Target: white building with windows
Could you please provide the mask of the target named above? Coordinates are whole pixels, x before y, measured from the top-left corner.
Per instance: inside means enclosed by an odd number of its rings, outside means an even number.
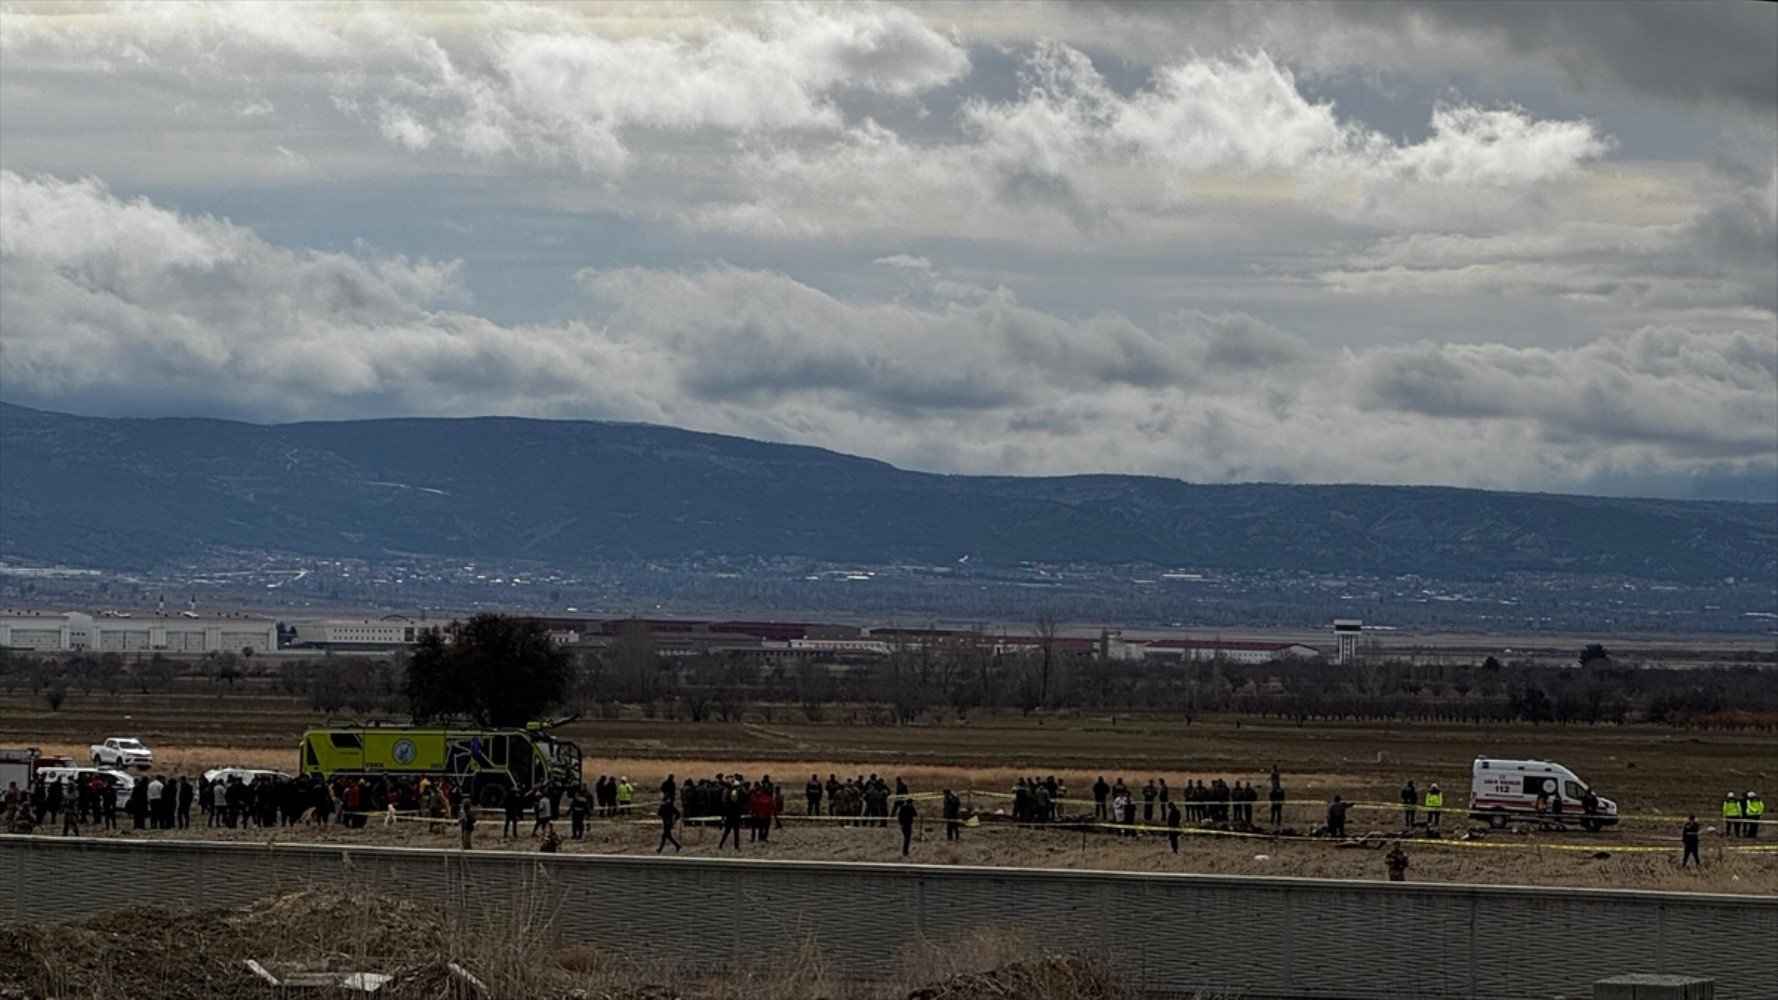
[[[1239,664],[1259,664],[1292,659],[1308,659],[1321,655],[1318,649],[1297,643],[1261,641],[1180,640],[1160,640],[1146,644],[1143,655],[1147,658],[1178,658],[1185,662],[1211,662],[1219,660]]]
[[[140,615],[113,613],[96,615],[83,613],[8,612],[0,615],[0,647],[45,651],[158,652],[195,654],[250,651],[256,654],[276,651],[278,642],[276,621],[249,615],[146,614]]]
[[[320,620],[295,622],[293,645],[307,648],[377,650],[400,648],[413,645],[425,630],[444,626],[445,622],[417,622],[405,619],[392,620]]]

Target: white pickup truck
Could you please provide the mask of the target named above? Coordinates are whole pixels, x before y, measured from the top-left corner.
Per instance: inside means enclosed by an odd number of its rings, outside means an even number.
[[[95,764],[122,769],[130,767],[139,767],[145,770],[153,766],[154,760],[153,753],[136,738],[107,738],[103,743],[89,746],[91,759]]]

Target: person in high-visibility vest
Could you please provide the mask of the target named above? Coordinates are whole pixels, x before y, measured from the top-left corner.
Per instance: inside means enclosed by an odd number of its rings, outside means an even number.
[[[1439,828],[1440,814],[1444,804],[1444,796],[1437,783],[1433,783],[1428,786],[1425,796],[1425,804],[1427,828],[1435,831]]]
[[[1763,800],[1759,796],[1757,792],[1750,790],[1747,794],[1743,808],[1743,815],[1748,822],[1743,822],[1744,836],[1751,838],[1757,838],[1759,834],[1759,823],[1765,809]]]
[[[1724,835],[1730,837],[1740,836],[1740,820],[1743,814],[1742,801],[1731,791],[1726,794],[1722,806]]]
[[[627,777],[621,777],[616,791],[618,811],[627,817],[631,808],[633,797],[634,788]]]

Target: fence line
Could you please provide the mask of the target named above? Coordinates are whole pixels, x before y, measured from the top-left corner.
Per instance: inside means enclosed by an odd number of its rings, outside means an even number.
[[[1290,878],[733,859],[531,854],[410,848],[27,837],[0,837],[0,917],[34,921],[60,920],[124,906],[230,906],[301,888],[353,886],[471,913],[522,902],[547,915],[564,939],[696,967],[751,962],[812,942],[848,973],[867,976],[885,969],[921,939],[941,941],[992,928],[1015,928],[1038,947],[1097,955],[1135,986],[1152,991],[1224,990],[1272,997],[1353,998],[1394,994],[1431,999],[1588,996],[1593,981],[1629,971],[1712,976],[1720,1000],[1769,998],[1772,970],[1778,967],[1778,898],[1642,891],[1441,885]]]

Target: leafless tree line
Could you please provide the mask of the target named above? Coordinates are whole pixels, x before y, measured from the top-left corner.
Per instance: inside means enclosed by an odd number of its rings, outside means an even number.
[[[980,712],[1135,711],[1173,713],[1189,722],[1206,715],[1254,717],[1297,722],[1410,720],[1454,722],[1524,722],[1555,725],[1648,722],[1685,726],[1778,729],[1778,669],[1768,658],[1699,669],[1655,669],[1595,656],[1569,667],[1524,661],[1426,664],[1372,655],[1345,666],[1314,657],[1251,665],[1227,661],[1123,660],[1063,648],[1055,622],[1038,621],[1032,646],[1012,652],[964,639],[901,643],[882,656],[796,656],[750,651],[667,656],[643,628],[626,631],[606,647],[578,654],[572,706],[595,718],[629,712],[688,721],[796,720],[891,724],[961,720]],[[331,656],[271,662],[226,654],[192,660],[112,653],[42,656],[0,651],[0,691],[25,691],[56,709],[70,696],[102,697],[169,692],[179,677],[203,678],[225,690],[244,677],[303,700],[317,712],[401,717],[404,657]]]

